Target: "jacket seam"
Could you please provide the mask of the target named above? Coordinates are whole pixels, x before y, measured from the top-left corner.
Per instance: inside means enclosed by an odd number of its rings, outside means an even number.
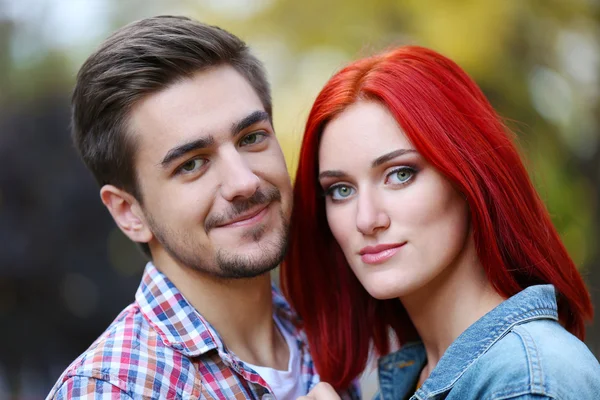
[[[522,341],[526,351],[527,361],[530,372],[530,386],[532,386],[532,390],[538,389],[540,394],[546,394],[543,375],[544,377],[542,362],[535,341],[527,329],[522,326],[516,326],[513,331]],[[538,379],[536,379],[536,374],[539,374]]]

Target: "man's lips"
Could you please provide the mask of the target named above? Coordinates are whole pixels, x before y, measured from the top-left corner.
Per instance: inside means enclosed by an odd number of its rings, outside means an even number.
[[[382,263],[386,261],[395,255],[406,242],[403,243],[385,244],[374,246],[368,246],[363,248],[359,253],[363,262],[367,264],[378,264]]]
[[[239,215],[236,217],[222,224],[220,224],[216,227],[234,227],[254,224],[262,219],[266,215],[269,204],[264,204],[259,207]]]

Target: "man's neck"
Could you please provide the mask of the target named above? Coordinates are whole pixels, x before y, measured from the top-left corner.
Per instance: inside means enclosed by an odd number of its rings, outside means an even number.
[[[195,270],[177,265],[171,262],[165,262],[155,266],[168,277],[187,300],[218,333],[227,349],[243,361],[256,365],[286,370],[289,357],[288,346],[274,322],[270,274],[266,273],[257,277],[242,279],[220,279]]]

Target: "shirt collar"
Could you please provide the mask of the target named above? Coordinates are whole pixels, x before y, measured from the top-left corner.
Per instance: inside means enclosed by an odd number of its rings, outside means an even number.
[[[496,342],[503,337],[516,325],[523,322],[538,319],[551,319],[558,320],[558,315],[555,290],[553,285],[536,285],[527,288],[506,300],[482,317],[468,328],[450,345],[429,377],[415,395],[419,398],[428,398],[449,391],[455,383],[473,362],[482,355]],[[396,364],[401,360],[405,362],[410,358],[415,350],[425,351],[423,347],[409,346],[405,355],[402,350],[381,358],[379,362],[379,368],[390,368],[391,364]]]
[[[145,268],[141,283],[136,293],[136,300],[144,317],[157,332],[166,345],[189,357],[195,357],[216,349],[222,354],[226,354],[221,338],[211,325],[205,320],[166,276],[156,268],[152,262],[148,262]],[[275,287],[272,287],[274,310],[277,314],[285,329],[297,337],[301,336],[298,318],[284,298]]]
[[[195,309],[167,277],[154,266],[150,261],[146,266],[143,274],[142,281],[136,293],[136,301],[140,307],[142,313],[149,323],[157,332],[166,345],[190,357],[197,356],[222,346],[221,342],[213,328],[208,323]]]

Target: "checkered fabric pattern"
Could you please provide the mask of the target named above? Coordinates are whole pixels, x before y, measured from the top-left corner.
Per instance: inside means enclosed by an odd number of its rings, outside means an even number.
[[[134,303],[125,308],[103,334],[80,356],[64,372],[46,399],[258,399],[275,398],[267,383],[253,370],[233,354],[227,351],[218,334],[210,325],[187,301],[171,282],[151,263],[147,264]],[[284,328],[295,337],[302,360],[301,378],[307,392],[320,380],[310,355],[304,333],[297,328],[299,321],[279,292],[273,287],[274,309]],[[354,385],[341,395],[345,399],[360,399],[358,385]]]

